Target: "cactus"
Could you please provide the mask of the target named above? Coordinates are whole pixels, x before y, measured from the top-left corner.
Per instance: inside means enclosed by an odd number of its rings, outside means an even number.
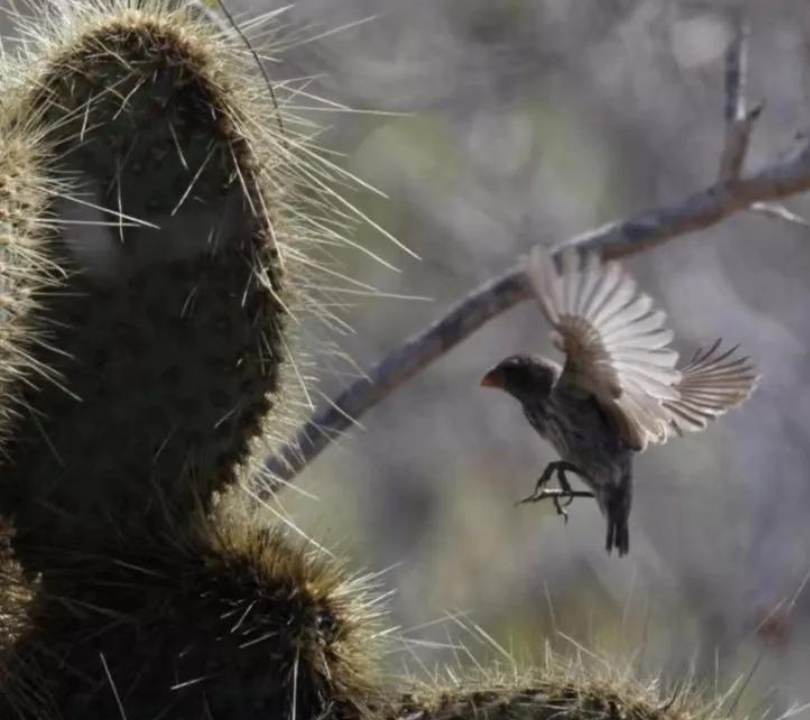
[[[2,468],[0,510],[14,524],[13,551],[3,559],[2,717],[117,718],[122,711],[138,717],[362,717],[376,693],[372,683],[376,642],[370,591],[337,567],[259,523],[254,508],[223,501],[224,492],[245,476],[267,439],[289,422],[292,367],[288,327],[297,308],[313,304],[296,290],[312,267],[299,248],[320,218],[303,207],[325,203],[302,187],[301,178],[314,172],[301,141],[294,137],[243,46],[189,7],[152,0],[49,4],[32,22],[25,56],[5,59],[0,115],[0,214],[2,225],[4,340],[0,349]]]
[[[709,715],[660,704],[628,684],[599,683],[587,672],[562,677],[541,670],[519,678],[484,677],[402,695],[409,681],[381,682],[387,636],[373,577],[352,575],[339,563],[262,521],[260,511],[224,492],[245,478],[270,438],[284,439],[298,376],[289,340],[297,311],[317,304],[296,288],[312,285],[307,275],[320,264],[306,259],[301,247],[315,231],[334,239],[329,220],[319,217],[331,194],[302,139],[297,137],[239,39],[216,28],[191,5],[160,0],[76,0],[49,5],[31,21],[26,55],[2,58],[0,113],[0,238],[2,333],[0,344],[0,511],[14,525],[0,534],[0,717],[20,720],[154,718],[192,720],[437,720],[509,717],[668,720]]]
[[[668,698],[661,697],[661,688],[657,682],[642,684],[631,679],[603,661],[585,664],[581,661],[566,662],[553,655],[548,655],[542,668],[519,669],[515,667],[478,670],[460,678],[455,671],[450,682],[416,686],[410,693],[401,696],[394,707],[396,717],[414,720],[474,720],[481,717],[491,720],[548,720],[561,717],[585,720],[714,720],[724,716],[725,697],[703,700],[690,683],[685,683]]]
[[[180,519],[199,504],[206,510],[218,493],[238,479],[266,426],[276,424],[283,363],[287,361],[282,333],[294,294],[282,270],[283,252],[296,246],[295,182],[287,165],[292,155],[278,134],[278,118],[260,79],[250,75],[241,53],[186,9],[171,10],[162,3],[64,5],[66,15],[38,21],[39,34],[48,39],[15,70],[22,76],[2,112],[2,130],[31,150],[19,166],[19,146],[4,154],[0,174],[8,191],[0,200],[11,225],[3,260],[12,287],[6,304],[11,314],[4,394],[17,413],[4,419],[6,463],[0,499],[5,513],[15,519],[18,554],[28,569],[43,570],[53,544],[101,546],[126,522],[144,528],[166,503]]]
[[[8,651],[0,703],[3,717],[46,717],[49,710],[61,718],[117,718],[123,706],[129,717],[213,718],[368,717],[375,697],[376,655],[383,647],[374,589],[366,577],[352,577],[333,562],[313,554],[274,528],[252,526],[255,518],[240,514],[225,518],[206,518],[182,537],[173,518],[160,533],[151,529],[134,544],[132,537],[93,555],[64,548],[59,570],[44,574],[17,627],[25,628]],[[7,592],[26,593],[13,571],[2,579]]]

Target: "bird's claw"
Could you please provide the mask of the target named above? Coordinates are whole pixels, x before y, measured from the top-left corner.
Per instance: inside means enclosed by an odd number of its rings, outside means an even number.
[[[571,505],[575,497],[593,497],[593,493],[582,491],[574,491],[569,483],[565,474],[566,467],[561,463],[551,463],[537,481],[534,491],[531,495],[517,502],[516,505],[535,503],[547,498],[551,498],[558,515],[563,517],[565,524],[569,518],[566,508]],[[545,487],[555,470],[561,488],[557,489],[550,489]]]
[[[556,496],[552,499],[558,516],[562,516],[566,525],[569,519],[569,515],[565,508],[570,505],[573,501],[572,497],[567,497],[567,502],[563,505],[560,501],[560,496]]]
[[[517,502],[516,505],[528,504],[538,502],[547,498],[551,498],[557,514],[564,518],[565,523],[568,523],[569,516],[566,508],[572,504],[574,497],[583,496],[593,497],[590,493],[575,492],[570,489],[554,489],[542,488],[533,493],[529,496]]]

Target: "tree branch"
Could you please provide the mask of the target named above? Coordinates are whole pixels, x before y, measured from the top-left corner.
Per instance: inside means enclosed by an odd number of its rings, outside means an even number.
[[[353,421],[434,360],[462,341],[489,320],[532,296],[522,269],[519,265],[479,286],[424,331],[412,336],[373,367],[367,377],[356,381],[310,419],[298,432],[295,440],[266,462],[266,468],[280,483],[292,479],[327,447],[336,435],[349,427]],[[554,251],[571,246],[598,250],[606,257],[619,257],[642,251],[675,237],[707,228],[739,211],[749,209],[753,204],[778,200],[810,189],[810,140],[794,158],[769,166],[746,178],[730,182],[720,182],[686,197],[679,203],[642,210],[628,218],[576,236],[556,245]],[[260,492],[265,497],[276,489],[272,483]]]

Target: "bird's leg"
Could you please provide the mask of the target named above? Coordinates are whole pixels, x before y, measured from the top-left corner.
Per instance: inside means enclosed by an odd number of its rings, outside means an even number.
[[[586,491],[573,491],[565,472],[573,472],[582,475],[582,471],[574,465],[566,461],[557,461],[549,464],[538,480],[532,495],[522,500],[517,504],[525,504],[537,502],[545,498],[552,498],[557,514],[564,517],[566,523],[568,519],[568,514],[565,508],[572,503],[575,497],[593,497],[593,493]],[[543,487],[556,471],[560,489],[551,489]],[[564,504],[561,500],[565,500]]]
[[[586,492],[574,491],[567,479],[566,472],[574,472],[582,476],[583,472],[578,467],[566,461],[555,461],[548,464],[536,484],[533,493],[528,497],[518,503],[519,504],[536,502],[546,497],[561,498],[568,498],[570,502],[575,497],[593,497],[592,493]],[[548,489],[544,487],[556,471],[560,489]]]
[[[539,501],[546,496],[546,491],[543,486],[548,483],[552,475],[557,468],[559,462],[551,462],[546,467],[536,483],[533,493],[529,496],[518,502],[517,504],[525,504]]]
[[[566,496],[567,500],[564,506],[565,508],[573,502],[574,497],[593,497],[593,493],[589,492],[574,492],[567,478],[566,472],[573,472],[581,476],[584,475],[583,471],[571,463],[565,461],[561,461],[556,464],[557,479],[562,492],[558,497]]]
[[[566,524],[568,521],[568,514],[565,508],[572,504],[574,497],[593,497],[593,493],[588,491],[574,491],[571,486],[567,478],[566,472],[572,472],[582,475],[582,471],[574,465],[565,461],[561,461],[557,465],[556,469],[557,473],[557,477],[560,487],[560,493],[554,495],[553,500],[557,514],[563,516]],[[561,497],[566,501],[561,503]]]
[[[556,467],[557,477],[560,487],[566,495],[572,493],[573,491],[566,475],[567,472],[573,472],[582,476],[583,472],[573,464],[566,461],[560,461],[555,463]]]

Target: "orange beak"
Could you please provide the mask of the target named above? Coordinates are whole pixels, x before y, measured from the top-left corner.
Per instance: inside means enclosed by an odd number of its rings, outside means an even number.
[[[503,381],[499,374],[493,370],[484,375],[480,382],[480,386],[485,387],[489,387],[501,389],[503,388]]]

